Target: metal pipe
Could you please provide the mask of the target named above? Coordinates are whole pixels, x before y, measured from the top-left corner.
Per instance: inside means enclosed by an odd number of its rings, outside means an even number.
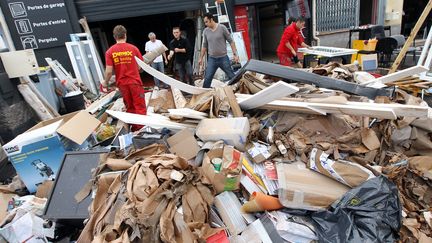
[[[320,40],[317,36],[316,33],[317,33],[316,29],[317,25],[316,22],[317,22],[316,5],[316,0],[312,0],[312,32],[312,36],[314,41],[315,41],[317,46],[321,45],[320,44]]]
[[[16,49],[13,42],[10,32],[8,27],[3,13],[1,7],[0,10],[0,29],[1,27],[5,35],[8,46],[10,51],[15,51]]]

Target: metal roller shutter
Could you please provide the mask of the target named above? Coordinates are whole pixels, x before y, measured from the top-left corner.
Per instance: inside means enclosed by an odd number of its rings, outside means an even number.
[[[175,0],[102,0],[74,0],[78,11],[79,17],[87,17],[87,21],[92,22],[117,19],[134,17],[158,14],[191,10],[197,10],[201,8],[201,0],[185,0],[183,1]]]

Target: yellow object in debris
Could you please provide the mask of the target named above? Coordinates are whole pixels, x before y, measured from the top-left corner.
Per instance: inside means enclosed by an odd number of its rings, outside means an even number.
[[[102,124],[100,127],[100,128],[97,133],[97,140],[99,141],[103,141],[115,135],[116,129],[115,131],[115,127],[107,124]]]

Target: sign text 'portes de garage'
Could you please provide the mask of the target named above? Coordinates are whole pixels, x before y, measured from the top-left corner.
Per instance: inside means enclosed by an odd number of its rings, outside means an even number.
[[[69,41],[69,34],[72,33],[68,12],[64,0],[7,0],[9,9],[14,26],[9,26],[10,29],[15,27],[22,45],[23,49],[41,49],[64,45],[65,41]]]

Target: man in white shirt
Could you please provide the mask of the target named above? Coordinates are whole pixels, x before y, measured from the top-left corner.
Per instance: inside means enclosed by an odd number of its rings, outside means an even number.
[[[148,35],[149,40],[145,45],[145,49],[146,53],[152,52],[153,51],[163,45],[163,44],[160,40],[156,39],[156,37],[155,33],[151,32]],[[163,54],[155,58],[151,65],[153,68],[163,73],[164,73],[164,59],[166,65],[168,62],[165,52]],[[156,78],[154,78],[155,86],[159,87],[157,88],[163,88],[160,86],[167,88],[168,86],[162,83]]]

